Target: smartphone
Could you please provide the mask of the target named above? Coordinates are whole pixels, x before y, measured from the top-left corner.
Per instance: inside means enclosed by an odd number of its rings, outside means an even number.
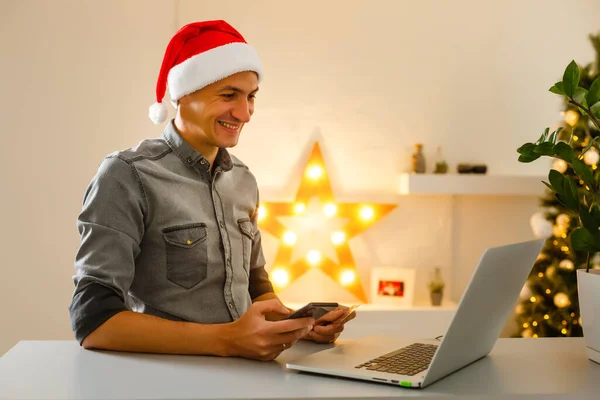
[[[339,307],[339,304],[334,302],[311,302],[289,315],[283,319],[291,319],[307,317],[312,317],[316,320],[331,311]]]

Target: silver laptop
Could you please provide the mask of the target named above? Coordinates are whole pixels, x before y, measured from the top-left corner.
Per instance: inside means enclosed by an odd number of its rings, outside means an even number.
[[[447,331],[440,341],[435,339],[409,339],[385,335],[370,336],[343,344],[287,363],[287,369],[385,383],[400,386],[422,388],[486,356],[494,345],[543,246],[545,239],[530,241],[486,249],[481,257]],[[354,323],[361,323],[358,317]]]

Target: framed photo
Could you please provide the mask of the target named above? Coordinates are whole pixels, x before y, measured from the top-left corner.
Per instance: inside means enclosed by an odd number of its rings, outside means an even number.
[[[374,267],[371,271],[371,303],[375,304],[405,306],[412,306],[413,304],[416,271],[414,269],[390,267]]]

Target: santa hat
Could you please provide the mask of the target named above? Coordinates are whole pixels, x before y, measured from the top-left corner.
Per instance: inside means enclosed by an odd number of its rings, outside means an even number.
[[[170,99],[174,106],[181,97],[194,92],[210,84],[239,72],[246,71],[253,71],[257,73],[259,80],[262,76],[262,66],[257,53],[245,40],[241,34],[225,21],[216,20],[191,23],[182,27],[171,39],[166,49],[156,86],[156,103],[149,107],[149,117],[156,124],[164,122],[167,116],[167,110],[163,103],[163,99],[168,85]]]

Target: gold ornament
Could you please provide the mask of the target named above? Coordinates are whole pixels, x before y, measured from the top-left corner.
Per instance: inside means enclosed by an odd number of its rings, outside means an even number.
[[[571,303],[568,297],[565,293],[559,292],[561,293],[557,293],[554,297],[554,304],[559,308],[563,308],[569,306]]]
[[[572,126],[576,125],[579,119],[579,113],[573,110],[569,110],[565,112],[564,117],[565,121],[568,125],[572,127]]]
[[[559,264],[559,267],[563,269],[568,271],[572,271],[575,269],[574,264],[571,260],[567,259],[563,259]]]
[[[557,158],[556,160],[555,158],[552,164],[552,168],[557,171],[561,173],[563,173],[567,171],[568,167],[568,165],[564,160],[560,159]]]

